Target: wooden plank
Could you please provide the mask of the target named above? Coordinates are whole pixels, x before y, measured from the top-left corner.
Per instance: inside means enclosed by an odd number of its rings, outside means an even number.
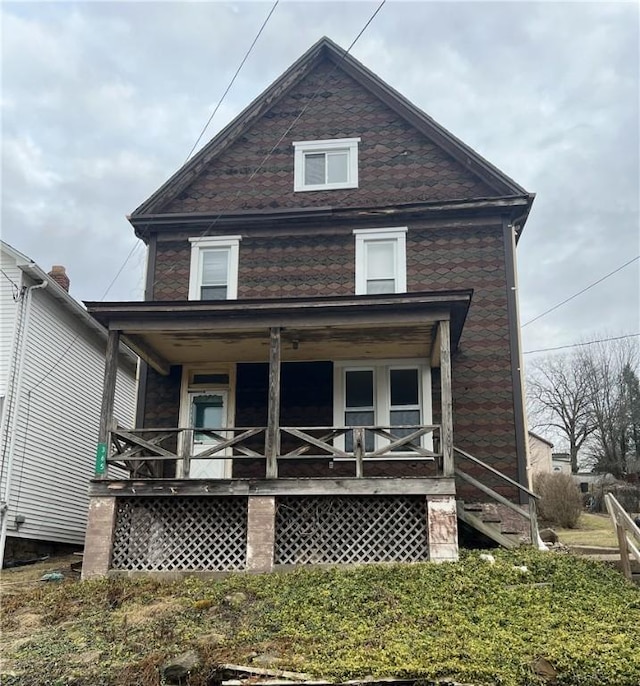
[[[538,500],[539,496],[509,477],[472,455],[456,447],[453,448],[455,452],[487,470],[504,481],[512,485],[521,491]]]
[[[117,436],[125,441],[150,451],[154,455],[170,457],[174,459],[179,457],[175,453],[165,449],[149,441],[143,439],[130,432],[119,430],[121,431],[117,431]],[[147,459],[151,459],[149,456]]]
[[[353,428],[353,442],[354,454],[356,462],[356,478],[363,478],[364,474],[363,458],[365,450],[365,430],[361,427]]]
[[[477,516],[465,511],[463,506],[458,502],[457,514],[460,519],[479,531],[496,542],[500,545],[508,549],[515,548],[518,544],[504,535],[496,529],[485,523]]]
[[[531,515],[529,511],[523,509],[492,489],[468,474],[458,468],[454,470],[457,477],[458,476],[468,483],[472,485],[491,497],[494,500],[506,506],[529,521],[531,520]]]
[[[268,419],[265,440],[266,478],[277,478],[277,457],[279,450],[280,379],[281,373],[281,331],[279,327],[271,327],[270,334],[269,377],[268,402]]]
[[[441,333],[439,325],[436,329],[434,340],[431,349],[431,367],[436,368],[440,367],[441,343]]]
[[[264,455],[244,447],[237,444],[263,431],[261,427],[246,430],[230,439],[226,439],[215,431],[202,429],[198,432],[213,437],[221,442],[199,453],[193,458],[206,458],[229,447],[233,447],[238,451],[249,457],[263,458]],[[229,458],[229,456],[224,457]]]
[[[99,464],[101,460],[97,457],[95,475],[100,478],[107,478],[107,460],[110,449],[110,438],[109,433],[113,423],[113,416],[118,365],[118,358],[120,335],[118,331],[109,331],[105,355],[105,364],[98,439],[98,456],[104,456],[104,464]]]
[[[282,431],[302,440],[311,445],[327,451],[326,457],[336,456],[343,457],[350,457],[351,455],[343,451],[338,448],[327,443],[293,427],[283,427]]]
[[[342,435],[348,431],[347,427],[346,428],[333,429],[317,438],[325,444],[326,442]],[[286,459],[301,456],[308,452],[312,446],[307,444],[280,456],[280,459]],[[281,431],[288,432],[288,428],[282,426]],[[326,455],[314,456],[317,457],[326,457]],[[324,427],[317,427],[321,429]],[[307,432],[309,429],[305,429]]]
[[[168,376],[170,372],[170,363],[165,359],[151,346],[139,336],[131,335],[127,335],[125,341],[128,346],[145,362],[160,374],[164,376]]]
[[[190,331],[206,332],[211,331],[259,331],[268,328],[307,328],[344,325],[349,324],[395,327],[399,325],[412,323],[419,324],[440,321],[449,316],[448,310],[426,310],[420,309],[405,311],[400,307],[396,312],[392,310],[368,312],[365,306],[358,312],[354,306],[353,310],[321,312],[312,310],[308,312],[285,312],[277,314],[257,313],[253,316],[234,317],[232,327],[225,312],[213,312],[211,318],[198,316],[198,311],[186,313],[180,311],[166,313],[166,319],[144,319],[152,313],[142,312],[140,318],[128,319],[119,312],[118,318],[109,321],[109,328],[126,332],[128,339],[136,334],[152,331],[170,332],[174,331],[183,332],[187,326]]]
[[[351,477],[340,479],[315,478],[307,479],[292,478],[288,479],[228,479],[222,480],[178,479],[94,480],[90,484],[89,491],[92,496],[107,495],[121,497],[152,497],[250,495],[442,495],[455,495],[455,482],[453,478],[434,477],[410,478],[365,477],[360,479]]]
[[[388,454],[397,447],[405,447],[406,451],[410,451],[414,452],[418,455],[426,457],[436,457],[435,453],[423,448],[419,445],[410,445],[411,441],[431,432],[423,427],[422,427],[402,438],[395,438],[392,434],[374,427],[372,430],[375,434],[380,435],[392,441],[389,444],[369,454],[368,457],[376,457]],[[393,429],[398,427],[390,427]]]
[[[452,387],[450,333],[450,321],[441,321],[439,325],[440,341],[440,368],[441,390],[441,446],[443,458],[443,476],[451,476],[454,471],[453,446]]]
[[[632,574],[629,556],[629,552],[627,539],[624,528],[619,522],[616,516],[616,532],[620,554],[621,566],[625,577],[630,580],[632,579]]]

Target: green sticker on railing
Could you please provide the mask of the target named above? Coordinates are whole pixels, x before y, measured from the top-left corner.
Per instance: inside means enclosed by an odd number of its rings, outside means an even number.
[[[97,445],[95,467],[95,473],[101,475],[105,473],[106,469],[107,445],[106,443],[98,443]]]

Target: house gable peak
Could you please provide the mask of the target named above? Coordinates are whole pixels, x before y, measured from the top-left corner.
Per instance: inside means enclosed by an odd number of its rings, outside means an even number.
[[[382,102],[419,135],[454,160],[467,175],[476,179],[491,192],[477,194],[498,197],[528,194],[523,188],[450,133],[325,35],[313,45],[261,94],[187,162],[164,184],[132,213],[130,219],[134,226],[145,216],[176,211],[172,204],[185,190],[206,172],[208,168],[286,97],[312,72],[326,62],[333,64],[332,73],[338,69],[375,99]],[[282,139],[265,144],[262,159],[266,161],[290,130],[282,126]],[[297,113],[292,110],[290,124],[295,123],[306,110],[306,102]],[[316,89],[313,96],[320,91]]]

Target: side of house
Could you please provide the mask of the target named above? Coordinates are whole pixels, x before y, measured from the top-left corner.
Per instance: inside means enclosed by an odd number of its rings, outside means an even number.
[[[88,483],[94,469],[95,447],[98,430],[104,368],[106,333],[58,283],[22,254],[2,243],[3,266],[1,342],[2,358],[0,386],[3,403],[1,431],[2,476],[0,486],[2,502],[2,554],[6,548],[6,557],[27,555],[47,546],[42,542],[79,545],[83,543],[88,503]],[[120,353],[114,416],[123,425],[132,426],[135,404],[136,358],[123,348]]]
[[[542,473],[549,473],[553,472],[552,457],[553,444],[530,430],[528,433],[529,453],[529,487],[533,489],[533,483],[536,475]]]

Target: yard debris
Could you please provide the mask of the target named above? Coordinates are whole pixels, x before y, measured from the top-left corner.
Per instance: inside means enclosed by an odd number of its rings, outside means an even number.
[[[309,681],[313,678],[308,674],[283,670],[267,669],[268,668],[246,666],[233,664],[221,664],[219,668],[224,675],[228,680],[232,677],[242,677],[246,678],[250,676],[262,676],[280,678],[299,681]]]
[[[48,582],[55,581],[61,581],[64,579],[64,575],[59,572],[51,572],[43,575],[39,580]]]
[[[480,559],[489,563],[490,564],[494,564],[495,562],[495,558],[492,554],[484,553],[480,555]]]

